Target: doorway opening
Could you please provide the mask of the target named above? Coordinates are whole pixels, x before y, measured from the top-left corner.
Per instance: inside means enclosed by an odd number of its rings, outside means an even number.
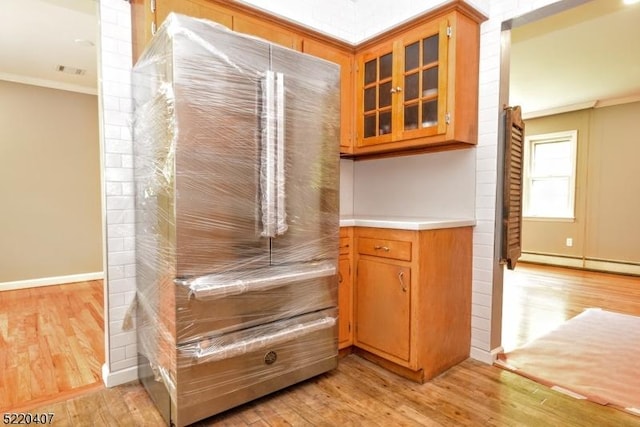
[[[630,70],[640,69],[640,63],[634,62],[620,38],[632,40],[640,17],[640,6],[602,0],[576,1],[555,3],[503,24],[502,66],[501,99],[503,105],[522,105],[526,137],[577,130],[575,194],[571,195],[575,210],[562,218],[538,215],[526,208],[522,228],[523,256],[513,272],[505,270],[498,280],[502,279],[502,345],[505,350],[513,349],[550,330],[589,307],[597,307],[629,314],[640,314],[640,301],[632,286],[638,286],[640,270],[640,253],[636,250],[639,233],[631,220],[640,214],[640,203],[628,202],[627,192],[640,192],[636,169],[625,161],[640,154],[631,137],[639,131],[634,119],[640,112],[640,84],[627,82]],[[550,163],[560,160],[556,157],[537,162],[541,169],[550,170]],[[540,176],[529,175],[529,192],[535,179],[548,180],[550,175]],[[535,157],[530,153],[523,166],[533,169]],[[557,193],[548,188],[537,195],[550,198]],[[611,44],[604,35],[615,32],[615,43]]]

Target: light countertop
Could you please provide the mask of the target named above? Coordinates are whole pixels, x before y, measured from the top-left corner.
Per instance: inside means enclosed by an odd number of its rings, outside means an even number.
[[[474,226],[477,222],[473,219],[430,218],[421,217],[375,216],[355,216],[351,217],[342,217],[340,220],[340,227],[348,227],[352,226],[411,230],[424,230],[450,228],[469,226]]]

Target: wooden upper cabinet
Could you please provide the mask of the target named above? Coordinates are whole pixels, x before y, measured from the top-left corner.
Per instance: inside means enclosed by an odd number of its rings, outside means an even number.
[[[157,24],[160,25],[170,12],[174,12],[194,17],[207,19],[221,24],[232,29],[233,21],[233,15],[231,11],[211,3],[206,0],[156,0],[156,14]]]
[[[156,25],[155,20],[155,13],[152,9],[152,5],[151,0],[131,0],[131,7],[132,31],[132,47],[133,63],[135,63],[142,53],[147,43],[152,37]]]
[[[353,154],[353,138],[354,134],[353,121],[353,105],[354,101],[353,86],[353,65],[354,57],[352,53],[348,51],[339,49],[328,44],[317,41],[313,39],[308,38],[303,40],[303,52],[329,61],[340,65],[341,86],[340,87],[341,94],[340,135],[340,152],[344,154]]]
[[[457,10],[459,3],[445,9],[442,13],[415,21],[400,32],[397,30],[359,49],[356,54],[356,117],[357,135],[355,155],[447,145],[475,144],[477,139],[478,68],[479,58],[479,26],[477,17],[471,17]]]
[[[357,56],[358,68],[357,79],[358,83],[357,146],[386,143],[391,142],[395,131],[394,118],[397,114],[394,104],[396,88],[393,73],[394,55],[393,46],[389,44],[383,44]]]
[[[237,3],[217,0],[132,0],[133,52],[135,62],[152,35],[154,27],[160,25],[171,11],[214,21],[242,33],[253,35],[283,46],[308,53],[341,65],[341,119],[340,152],[345,156],[389,155],[418,150],[437,150],[471,145],[477,142],[479,35],[479,23],[485,18],[462,0],[453,0],[445,5],[354,48],[313,31]]]
[[[301,38],[295,33],[282,28],[276,25],[253,17],[237,15],[234,16],[233,30],[242,33],[256,36],[277,44],[296,50],[300,50]]]

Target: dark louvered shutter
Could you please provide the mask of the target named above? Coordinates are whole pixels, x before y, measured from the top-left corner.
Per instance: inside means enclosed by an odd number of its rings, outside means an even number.
[[[503,210],[503,229],[502,258],[509,269],[514,269],[517,261],[521,255],[522,204],[523,151],[524,137],[524,124],[519,106],[505,108],[505,148]]]

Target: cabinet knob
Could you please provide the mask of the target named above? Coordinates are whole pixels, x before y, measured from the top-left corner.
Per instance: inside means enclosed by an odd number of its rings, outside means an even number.
[[[399,281],[403,292],[407,292],[407,288],[404,282],[404,272],[400,271],[398,274]]]
[[[341,273],[342,272],[338,272],[338,280],[340,285],[343,281],[343,277]]]
[[[396,89],[395,88],[391,88],[390,93],[394,94],[395,92],[396,94]]]
[[[373,247],[375,248],[373,249],[378,250],[382,250],[386,252],[389,252],[389,247],[377,245]]]
[[[402,88],[399,86],[395,87],[397,88],[392,88],[390,89],[390,93],[395,94],[393,93],[398,93],[402,92]]]

